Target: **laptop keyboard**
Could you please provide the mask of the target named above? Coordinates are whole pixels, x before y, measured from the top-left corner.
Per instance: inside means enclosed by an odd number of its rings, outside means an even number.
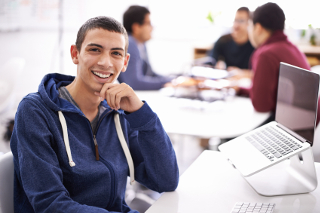
[[[232,213],[259,213],[272,213],[274,212],[275,204],[273,203],[257,203],[241,202],[237,202],[234,206],[231,212]]]
[[[276,129],[274,127],[270,126],[260,131],[246,137],[247,140],[271,161],[274,161],[274,159],[280,158],[287,155],[295,150],[302,148],[302,146]]]

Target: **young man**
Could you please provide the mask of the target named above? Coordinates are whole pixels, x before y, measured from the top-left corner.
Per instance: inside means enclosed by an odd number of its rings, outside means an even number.
[[[231,34],[223,35],[225,36],[220,37],[214,45],[214,47],[208,54],[208,56],[212,57],[212,61],[211,65],[213,65],[217,68],[222,69],[227,69],[231,70],[236,69],[248,69],[249,61],[251,55],[254,49],[249,40],[248,35],[247,26],[248,28],[249,13],[249,9],[246,7],[242,7],[237,10],[235,17]]]
[[[130,6],[124,14],[123,17],[123,24],[127,31],[129,35],[129,45],[128,52],[130,55],[130,62],[127,69],[127,72],[123,73],[119,76],[119,82],[124,82],[131,86],[134,90],[156,90],[162,88],[165,83],[169,82],[173,79],[168,77],[162,76],[157,74],[153,71],[148,58],[148,55],[145,43],[151,39],[152,27],[150,19],[150,12],[147,8],[140,6]]]
[[[254,11],[252,19],[249,26],[249,38],[254,47],[257,48],[252,57],[252,67],[254,74],[250,91],[250,96],[254,107],[257,111],[262,112],[275,111],[278,79],[280,62],[288,63],[309,70],[310,68],[305,55],[299,51],[297,47],[291,43],[283,32],[285,23],[285,15],[282,9],[276,3],[268,3],[259,7]]]
[[[15,174],[14,201],[15,212],[31,213],[36,212],[76,213],[83,212],[97,213],[116,212],[137,212],[129,208],[125,202],[124,197],[129,170],[127,161],[117,135],[114,118],[114,114],[119,114],[122,130],[133,160],[136,180],[151,189],[159,192],[176,190],[178,182],[178,170],[175,154],[170,141],[157,116],[150,108],[147,103],[140,100],[131,87],[126,84],[113,84],[120,73],[126,71],[129,60],[127,34],[122,25],[114,19],[106,17],[97,17],[89,20],[82,26],[78,32],[76,44],[71,46],[71,55],[73,63],[77,65],[77,77],[58,74],[49,74],[45,76],[40,85],[37,93],[30,94],[21,101],[16,115],[14,129],[11,141],[11,147],[14,157]]]

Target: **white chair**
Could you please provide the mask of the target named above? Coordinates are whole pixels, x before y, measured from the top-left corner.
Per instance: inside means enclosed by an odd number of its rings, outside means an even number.
[[[7,152],[7,153],[0,156],[0,213],[13,213],[14,211],[14,199],[13,195],[14,187],[14,171],[13,156],[11,152]]]

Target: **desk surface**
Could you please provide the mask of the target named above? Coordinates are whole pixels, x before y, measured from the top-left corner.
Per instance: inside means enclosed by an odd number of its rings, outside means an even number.
[[[231,212],[233,206],[236,202],[243,201],[248,202],[275,203],[276,205],[274,213],[290,212],[291,213],[313,213],[320,212],[320,187],[310,193],[296,195],[292,195],[269,197],[259,195],[254,190],[234,167],[228,163],[224,156],[220,152],[210,151],[204,151],[199,157],[186,171],[180,178],[179,186],[176,191],[164,193],[148,210],[147,213],[189,213],[199,212],[203,213],[210,212],[221,212],[226,213]],[[320,181],[320,164],[316,163],[318,182]]]
[[[169,133],[173,133],[187,135],[198,136],[204,138],[218,137],[223,138],[232,138],[243,134],[257,127],[265,121],[270,115],[270,113],[259,113],[255,111],[249,98],[235,97],[231,100],[227,101],[218,101],[210,103],[206,102],[178,98],[166,97],[159,91],[138,91],[137,93],[139,97],[147,102],[158,115],[165,129]]]

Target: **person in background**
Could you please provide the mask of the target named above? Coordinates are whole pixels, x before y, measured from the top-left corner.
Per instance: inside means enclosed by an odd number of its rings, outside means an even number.
[[[252,56],[251,63],[252,61],[253,78],[251,87],[249,91],[252,103],[256,111],[261,112],[275,112],[277,93],[278,79],[280,62],[284,62],[293,65],[309,70],[310,68],[305,55],[293,44],[288,39],[284,33],[285,19],[285,15],[282,9],[276,3],[267,3],[257,8],[254,12],[248,28],[249,34],[249,38],[252,44],[256,49]]]
[[[76,67],[77,73],[76,77],[59,74],[47,74],[40,83],[38,92],[27,95],[20,103],[16,114],[13,132],[10,143],[14,159],[14,212],[32,213],[43,212],[65,213],[86,212],[94,213],[123,212],[138,213],[127,205],[125,201],[125,194],[129,169],[134,168],[134,177],[130,171],[130,176],[143,185],[157,192],[172,191],[178,186],[179,174],[175,153],[170,140],[163,128],[159,119],[146,102],[140,100],[133,89],[125,83],[119,84],[114,84],[120,73],[125,72],[130,57],[127,53],[128,39],[126,31],[120,23],[113,18],[101,16],[90,19],[82,25],[78,32],[75,45],[71,45],[70,51],[72,60]],[[121,129],[126,142],[129,148],[129,152],[125,151],[120,143],[117,132],[116,125]],[[128,164],[126,157],[130,152],[134,164]],[[120,118],[120,124],[118,123],[116,118]]]
[[[136,90],[157,90],[163,87],[165,83],[170,82],[172,78],[164,76],[159,75],[154,72],[149,61],[148,54],[146,47],[146,42],[151,39],[151,35],[153,28],[151,24],[150,15],[150,11],[146,7],[134,5],[129,7],[123,16],[123,24],[128,33],[129,37],[129,43],[128,52],[130,55],[130,61],[126,72],[120,74],[118,81],[126,83]]]
[[[211,61],[206,64],[214,66],[219,69],[226,69],[230,70],[239,69],[249,69],[249,61],[254,49],[249,40],[248,33],[247,29],[250,12],[247,7],[242,7],[237,10],[234,21],[232,29],[232,33],[223,36],[218,39],[214,46],[212,50],[208,52],[208,56],[211,57]]]

